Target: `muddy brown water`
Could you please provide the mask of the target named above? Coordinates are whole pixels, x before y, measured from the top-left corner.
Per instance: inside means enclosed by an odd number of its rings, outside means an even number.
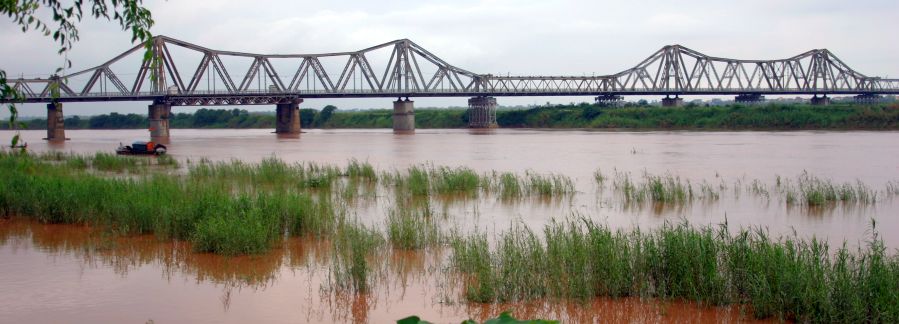
[[[650,132],[553,130],[417,130],[414,135],[397,135],[388,130],[308,130],[296,138],[279,138],[267,130],[177,130],[173,130],[168,153],[182,161],[201,159],[257,161],[273,155],[290,162],[313,162],[343,165],[351,158],[368,161],[381,171],[423,163],[469,167],[482,172],[501,171],[563,174],[573,179],[578,192],[570,198],[547,200],[527,199],[512,204],[488,196],[446,204],[442,209],[450,226],[499,232],[519,222],[538,229],[551,219],[573,215],[587,216],[616,228],[649,228],[685,220],[702,226],[727,222],[730,228],[762,226],[777,234],[824,238],[831,243],[856,245],[870,237],[872,218],[888,247],[899,249],[899,202],[884,191],[888,182],[899,180],[899,132],[722,132],[660,131]],[[412,313],[437,322],[457,322],[470,317],[484,319],[511,307],[519,316],[559,318],[573,323],[597,320],[654,322],[745,321],[742,309],[702,307],[688,303],[598,299],[586,305],[544,302],[509,305],[480,305],[463,303],[459,289],[439,286],[443,275],[433,254],[390,252],[389,270],[370,295],[346,295],[328,289],[328,244],[291,239],[267,255],[234,258],[192,253],[184,243],[159,243],[153,237],[111,238],[82,227],[38,224],[9,220],[0,225],[0,306],[0,322],[190,322],[390,322]],[[601,191],[592,174],[598,168],[610,179],[614,171],[629,172],[635,181],[643,173],[676,175],[696,186],[703,182],[714,184],[721,197],[677,206],[625,205],[606,184]],[[840,204],[818,208],[790,205],[772,189],[777,176],[792,180],[804,172],[838,182],[861,181],[880,194],[875,204]],[[26,131],[21,133],[32,151],[111,152],[118,143],[147,137],[146,130],[69,130],[66,144],[49,144],[40,140],[44,131]],[[367,223],[381,224],[390,199],[379,196],[356,206],[356,216]],[[772,191],[768,196],[751,193],[748,188],[755,179]],[[0,143],[8,143],[12,132],[0,132]]]

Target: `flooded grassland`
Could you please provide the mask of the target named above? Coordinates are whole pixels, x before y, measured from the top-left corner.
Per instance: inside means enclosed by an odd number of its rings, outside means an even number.
[[[562,319],[573,323],[592,320],[689,321],[748,321],[756,318],[822,321],[895,321],[899,270],[896,258],[899,197],[899,132],[605,132],[501,130],[486,133],[449,130],[420,131],[414,136],[400,136],[378,130],[336,131],[313,130],[294,139],[276,139],[266,130],[178,130],[170,147],[171,159],[123,158],[93,152],[109,150],[123,138],[142,136],[142,131],[69,131],[70,142],[55,146],[32,142],[29,148],[36,152],[26,165],[4,156],[3,219],[0,234],[4,295],[15,301],[0,307],[0,316],[22,322],[42,322],[76,318],[85,321],[243,322],[258,318],[276,322],[391,321],[412,313],[436,322],[458,322],[467,318],[485,319],[511,308],[517,317]]]

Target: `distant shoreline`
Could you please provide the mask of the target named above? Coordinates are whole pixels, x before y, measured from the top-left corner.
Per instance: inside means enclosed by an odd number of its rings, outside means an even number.
[[[712,106],[687,105],[682,107],[663,107],[632,105],[613,107],[586,104],[546,106],[522,110],[497,110],[497,120],[499,128],[646,130],[691,130],[714,131],[747,130],[771,131],[784,130],[899,130],[899,103],[867,104],[835,104],[827,106],[814,106],[803,104],[780,104]],[[194,113],[175,113],[170,120],[172,129],[259,129],[274,128],[275,118],[273,114],[252,113],[237,109],[201,109]],[[326,112],[310,109],[301,109],[301,127],[307,129],[379,129],[392,127],[392,109],[381,109],[358,111],[342,111],[329,105],[333,108]],[[147,129],[146,115],[112,113],[85,118],[76,116],[66,118],[66,129]],[[463,129],[468,127],[466,110],[457,108],[441,109],[420,109],[415,112],[415,126],[419,129]],[[31,119],[23,122],[26,129],[46,129],[46,119]],[[8,123],[2,123],[0,129],[8,129]]]

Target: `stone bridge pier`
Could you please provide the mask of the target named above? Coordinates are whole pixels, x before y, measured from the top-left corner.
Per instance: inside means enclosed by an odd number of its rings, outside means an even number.
[[[487,97],[481,96],[468,99],[469,110],[468,108],[469,128],[497,128],[496,109],[496,99],[493,97]]]
[[[169,122],[171,114],[171,104],[166,102],[155,102],[148,106],[148,111],[149,129],[151,140],[162,143],[168,143],[170,136],[170,129]]]
[[[831,102],[831,98],[830,98],[825,95],[821,96],[823,97],[817,97],[819,96],[815,95],[810,99],[810,104],[813,105],[818,105],[822,106],[829,105]]]
[[[301,133],[301,127],[299,105],[303,100],[298,98],[285,102],[278,103],[276,107],[276,128],[275,133],[279,134],[296,135]]]
[[[65,137],[65,133],[63,109],[63,104],[58,102],[47,104],[47,137],[44,139],[53,142],[64,141],[69,139]]]
[[[683,106],[683,98],[679,98],[678,94],[673,98],[667,96],[661,100],[663,108],[664,107],[678,107]]]
[[[398,98],[398,100],[393,102],[393,116],[392,114],[393,128],[394,132],[401,133],[410,133],[414,132],[415,128],[414,106],[414,102],[408,99],[402,100]]]
[[[736,103],[749,104],[755,104],[764,102],[766,100],[764,96],[756,93],[750,94],[741,94],[736,96],[734,100]]]

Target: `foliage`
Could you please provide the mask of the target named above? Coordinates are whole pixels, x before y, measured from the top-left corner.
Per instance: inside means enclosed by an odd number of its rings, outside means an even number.
[[[453,239],[452,268],[464,274],[467,299],[474,302],[511,302],[549,298],[566,298],[582,300],[599,297],[679,298],[711,305],[747,304],[756,318],[775,317],[782,320],[806,322],[897,322],[899,315],[899,258],[889,255],[872,222],[871,239],[852,251],[846,244],[834,249],[816,238],[802,239],[795,237],[772,238],[765,229],[742,229],[733,233],[724,225],[717,227],[693,227],[686,223],[665,225],[652,231],[630,230],[612,230],[586,218],[548,224],[541,235],[520,226],[498,235],[495,247],[488,246],[486,235],[478,234]]]

